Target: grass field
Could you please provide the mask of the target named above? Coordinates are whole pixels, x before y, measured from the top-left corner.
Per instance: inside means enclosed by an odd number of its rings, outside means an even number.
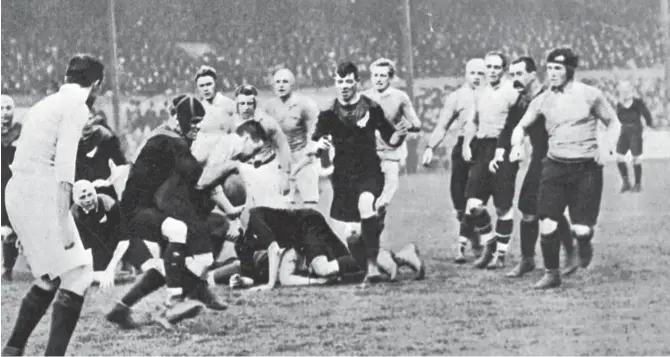
[[[521,280],[508,280],[499,272],[477,271],[468,266],[458,266],[452,263],[454,237],[457,231],[447,188],[447,172],[404,178],[388,217],[389,247],[397,249],[411,240],[419,244],[428,267],[427,279],[413,282],[406,273],[399,282],[361,290],[353,286],[298,288],[281,288],[259,295],[242,295],[242,302],[223,313],[205,312],[195,319],[182,323],[174,333],[151,326],[130,333],[118,330],[103,319],[103,314],[128,287],[118,286],[108,293],[92,289],[68,352],[73,355],[335,355],[416,355],[420,354],[499,355],[649,355],[670,354],[670,211],[670,161],[649,161],[644,165],[645,187],[641,194],[618,194],[619,181],[613,164],[607,166],[602,212],[595,240],[596,255],[591,267],[566,280],[560,289],[534,292],[530,287],[541,275],[540,269]],[[6,340],[22,297],[29,285],[26,280],[2,285],[2,343]],[[26,354],[43,354],[50,320],[50,311],[37,328],[29,343]],[[158,293],[138,305],[137,312],[150,311],[165,295]],[[518,261],[518,240],[515,236],[507,269]],[[227,287],[217,287],[217,291],[228,297]]]

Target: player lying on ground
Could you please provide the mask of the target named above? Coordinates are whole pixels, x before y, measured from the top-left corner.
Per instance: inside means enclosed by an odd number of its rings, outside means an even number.
[[[16,318],[15,325],[2,352],[3,356],[22,355],[28,339],[54,299],[51,323],[45,354],[52,356],[64,356],[79,319],[87,290],[91,284],[92,260],[90,252],[84,248],[70,212],[77,147],[83,128],[89,117],[89,110],[85,102],[97,93],[104,78],[104,65],[97,59],[88,55],[76,55],[69,62],[66,70],[65,83],[57,93],[51,94],[34,105],[26,115],[23,132],[16,145],[15,159],[12,166],[13,176],[7,184],[6,193],[7,213],[21,242],[26,259],[36,280],[22,301]]]
[[[560,285],[559,259],[561,236],[571,234],[567,227],[560,224],[564,211],[568,207],[572,223],[572,232],[577,240],[580,266],[586,268],[591,262],[593,255],[592,239],[600,210],[603,184],[603,175],[598,134],[598,121],[608,127],[608,151],[613,153],[620,126],[616,113],[599,89],[574,80],[574,76],[578,63],[578,56],[569,48],[557,48],[550,52],[546,61],[549,89],[534,100],[512,134],[512,157],[521,152],[521,145],[528,129],[542,115],[545,119],[545,124],[548,134],[548,152],[543,164],[537,208],[540,219],[541,244],[546,273],[534,287],[540,289],[554,288]]]
[[[276,209],[264,207],[257,207],[250,210],[249,223],[244,236],[236,242],[236,252],[239,259],[239,272],[226,266],[211,272],[211,279],[218,283],[226,283],[235,272],[252,279],[256,283],[265,283],[255,289],[268,290],[273,288],[278,281],[282,286],[303,285],[318,285],[342,279],[346,281],[361,281],[364,277],[364,268],[367,261],[366,251],[360,236],[353,236],[348,239],[348,247],[339,239],[319,212],[312,209]],[[399,266],[408,266],[417,274],[416,279],[422,279],[425,274],[425,268],[415,245],[411,243],[397,253],[382,249],[377,259],[381,269],[391,280],[395,280]],[[236,287],[242,284],[250,284],[242,279],[232,279],[231,286]]]

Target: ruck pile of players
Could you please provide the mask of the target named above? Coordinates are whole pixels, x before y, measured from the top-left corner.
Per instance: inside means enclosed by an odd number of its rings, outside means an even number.
[[[241,85],[231,100],[216,90],[217,75],[213,68],[203,66],[195,76],[198,97],[182,94],[171,99],[171,120],[153,132],[130,166],[117,156],[118,144],[108,127],[89,114],[104,75],[104,65],[90,55],[77,55],[69,61],[65,83],[60,90],[34,105],[27,114],[19,137],[11,123],[12,99],[3,95],[3,197],[3,243],[18,239],[36,281],[23,299],[14,329],[3,350],[3,355],[20,355],[38,322],[54,299],[52,325],[45,353],[63,356],[78,320],[87,289],[95,281],[103,288],[113,286],[116,269],[123,259],[143,273],[105,316],[107,320],[127,330],[145,323],[132,318],[131,308],[143,298],[166,285],[167,297],[161,311],[150,319],[169,329],[183,319],[194,317],[204,309],[225,310],[229,304],[210,289],[215,283],[261,291],[283,286],[359,282],[362,286],[396,279],[398,268],[407,267],[421,280],[426,270],[415,243],[393,253],[380,245],[387,209],[398,187],[400,167],[407,154],[403,139],[422,125],[406,93],[389,86],[396,72],[393,62],[383,58],[371,63],[372,88],[360,93],[358,67],[345,61],[334,72],[338,95],[323,111],[310,99],[293,91],[294,75],[285,68],[274,73],[275,99],[260,104],[255,86]],[[465,84],[447,98],[444,111],[424,153],[423,164],[430,165],[434,150],[452,124],[458,122],[459,139],[452,152],[451,194],[460,224],[456,263],[465,263],[468,244],[476,257],[475,268],[502,269],[512,233],[515,183],[527,136],[534,147],[519,199],[522,261],[505,276],[518,278],[535,269],[535,245],[539,236],[546,272],[535,288],[544,289],[560,286],[562,277],[589,265],[593,255],[591,241],[599,211],[603,177],[597,135],[598,120],[608,126],[612,146],[620,136],[617,114],[598,89],[573,80],[579,59],[570,48],[557,48],[546,58],[547,85],[540,85],[534,60],[525,56],[509,64],[503,53],[493,52],[467,63]],[[329,175],[333,193],[329,221],[315,209],[320,195],[320,176]],[[496,208],[496,226],[485,206],[491,196]],[[567,252],[563,274],[558,270],[561,243]],[[227,244],[234,244],[234,255],[221,254]],[[91,170],[79,170],[84,161]]]

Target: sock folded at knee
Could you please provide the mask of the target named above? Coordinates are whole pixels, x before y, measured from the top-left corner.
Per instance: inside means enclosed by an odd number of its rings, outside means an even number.
[[[7,343],[8,346],[23,350],[28,340],[34,329],[46,312],[49,306],[54,299],[57,290],[47,291],[34,284],[25,296],[22,301],[14,328]]]
[[[488,234],[493,231],[492,226],[492,220],[490,215],[486,209],[480,211],[471,215],[471,223],[474,227],[474,231],[482,235]]]
[[[496,236],[497,248],[498,252],[503,254],[507,252],[513,228],[513,220],[504,220],[498,219],[496,223]]]
[[[541,245],[545,268],[548,269],[558,269],[560,266],[560,232],[558,228],[550,233],[541,235]]]
[[[380,240],[381,228],[379,218],[375,216],[367,218],[361,220],[361,227],[363,242],[365,246],[365,250],[367,259],[372,260],[376,260],[379,253],[380,245]]]
[[[60,289],[57,295],[53,308],[51,326],[49,339],[47,343],[45,355],[50,356],[64,356],[80,316],[84,301],[84,297],[67,290]]]
[[[522,220],[520,223],[520,245],[522,257],[530,258],[535,256],[535,246],[537,242],[539,235],[539,221],[536,219],[530,221]]]

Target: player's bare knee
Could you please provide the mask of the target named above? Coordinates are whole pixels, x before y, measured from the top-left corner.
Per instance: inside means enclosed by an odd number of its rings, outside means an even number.
[[[70,291],[83,297],[93,281],[93,266],[90,264],[86,264],[72,269],[61,275],[61,281],[60,288]]]
[[[537,215],[523,213],[522,216],[522,221],[527,222],[533,222],[537,220],[538,219]]]
[[[163,236],[167,238],[169,242],[185,244],[187,236],[188,229],[185,223],[179,220],[168,217],[163,222],[161,226],[161,231]]]
[[[325,256],[319,256],[315,258],[314,258],[310,264],[310,266],[312,270],[317,276],[324,277],[329,275],[332,273],[329,266],[327,257]]]
[[[626,156],[623,154],[617,154],[616,157],[616,161],[620,163],[625,163],[626,161]]]
[[[632,163],[635,164],[639,164],[641,160],[640,156],[632,156]]]
[[[512,208],[496,208],[496,214],[499,220],[512,220],[514,217],[514,212]]]
[[[206,271],[210,267],[211,267],[214,261],[213,254],[211,253],[205,253],[203,254],[198,254],[191,257],[187,257],[185,260],[185,264],[187,268],[197,276],[202,276]]]
[[[475,198],[471,198],[467,200],[466,207],[466,214],[472,215],[476,215],[480,213],[484,210],[485,210],[483,203],[483,201]]]
[[[359,197],[358,204],[358,208],[360,215],[362,219],[370,218],[376,214],[374,207],[375,198],[373,194],[369,192],[363,192]]]
[[[571,228],[573,235],[579,238],[580,237],[587,237],[591,235],[593,231],[593,228],[587,225],[579,224],[573,224]]]
[[[543,218],[540,222],[540,233],[543,235],[547,235],[551,234],[556,231],[556,230],[558,226],[558,222],[557,221],[550,218]]]
[[[148,260],[144,263],[141,266],[142,271],[146,272],[147,271],[151,269],[158,271],[161,275],[165,276],[165,272],[164,263],[162,259],[158,258],[153,258]]]

